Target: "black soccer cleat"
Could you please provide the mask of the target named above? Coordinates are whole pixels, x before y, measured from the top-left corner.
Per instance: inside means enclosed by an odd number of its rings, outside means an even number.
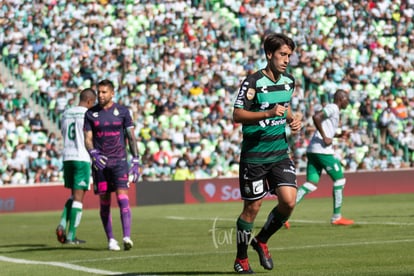
[[[253,240],[251,242],[252,247],[255,249],[258,254],[260,262],[260,263],[264,268],[268,270],[272,270],[273,268],[273,261],[271,257],[271,255],[268,250],[267,244],[259,241],[255,238],[253,238]]]
[[[130,250],[133,246],[133,241],[128,237],[124,237],[123,240],[124,250],[126,251]]]
[[[66,241],[66,236],[65,229],[62,225],[58,225],[58,227],[56,229],[56,233],[57,239],[60,243],[64,244]]]
[[[234,263],[234,270],[239,274],[254,274],[254,272],[251,268],[248,261],[248,258],[242,259],[236,258],[235,262]]]

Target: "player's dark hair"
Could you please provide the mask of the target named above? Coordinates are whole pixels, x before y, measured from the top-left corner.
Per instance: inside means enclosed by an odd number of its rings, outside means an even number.
[[[115,89],[113,82],[107,79],[103,79],[105,80],[101,80],[98,84],[98,86],[105,86],[109,87],[112,91],[114,91],[114,87]]]
[[[339,89],[335,92],[334,97],[334,101],[340,100],[340,99],[344,98],[348,98],[348,94],[345,90],[341,89]]]
[[[287,45],[291,50],[292,52],[295,48],[295,44],[293,40],[287,36],[283,34],[279,33],[271,33],[266,36],[264,43],[264,50],[266,54],[271,53],[273,53],[278,50],[284,45]]]
[[[81,102],[85,102],[92,98],[96,98],[96,92],[91,88],[85,88],[87,89],[83,89],[80,93],[79,99]]]

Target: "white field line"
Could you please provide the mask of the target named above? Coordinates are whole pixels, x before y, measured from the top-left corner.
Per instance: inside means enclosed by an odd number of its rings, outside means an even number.
[[[104,275],[118,275],[123,273],[96,269],[75,265],[73,263],[86,263],[107,261],[119,259],[139,259],[146,258],[165,257],[200,256],[222,254],[234,254],[236,250],[216,250],[214,251],[193,252],[185,253],[172,253],[158,254],[134,255],[118,257],[99,258],[93,259],[72,260],[68,263],[56,262],[35,261],[5,257],[6,256],[0,256],[0,261],[15,263],[39,265],[45,265],[61,267],[73,270]],[[405,239],[403,240],[383,240],[348,243],[324,244],[310,245],[286,247],[268,248],[274,251],[297,250],[315,248],[344,247],[383,244],[409,243],[414,242],[414,239]],[[226,218],[197,218],[185,217],[169,216],[167,219],[179,220],[210,221],[218,220],[223,221],[234,221],[234,219]],[[414,225],[414,223],[407,223],[387,222],[383,223],[369,222],[356,222],[356,224],[372,224],[379,225],[377,224],[390,225]],[[299,220],[291,220],[292,222],[309,223],[328,223],[325,221]]]
[[[172,257],[199,256],[222,254],[234,254],[236,250],[218,250],[214,251],[193,252],[185,253],[176,253],[154,254],[141,255],[117,257],[100,258],[92,259],[73,260],[69,263],[55,262],[33,261],[29,260],[12,258],[0,256],[0,261],[23,264],[54,266],[66,268],[72,270],[103,275],[120,275],[124,273],[96,269],[75,265],[71,263],[90,263],[115,260],[128,259],[158,258]],[[268,248],[273,251],[299,250],[304,249],[326,248],[335,247],[347,247],[354,246],[383,244],[414,243],[414,239],[407,239],[403,240],[381,240],[365,242],[343,243],[310,245],[286,247]]]
[[[56,262],[36,261],[21,259],[13,258],[2,256],[0,256],[0,261],[14,263],[32,265],[38,265],[53,266],[66,268],[72,270],[84,272],[97,274],[100,275],[118,275],[123,274],[120,272],[116,272],[104,270],[90,268],[82,266],[70,264],[68,263]]]
[[[220,217],[212,218],[188,217],[172,216],[168,216],[165,218],[173,220],[182,220],[203,221],[232,221],[236,222],[236,218],[218,218]],[[406,226],[410,226],[414,225],[414,222],[379,222],[359,221],[355,221],[355,225],[361,224],[368,225],[389,225]],[[311,220],[289,219],[291,220],[288,221],[293,222],[303,223],[314,224],[328,224],[329,222],[330,221],[312,220]]]
[[[174,257],[197,256],[202,256],[222,254],[233,254],[237,251],[233,250],[218,250],[214,251],[192,252],[185,253],[183,252],[177,253],[151,254],[141,255],[134,255],[118,257],[113,257],[103,258],[75,260],[70,261],[71,263],[75,263],[82,262],[80,263],[91,262],[99,262],[112,260],[129,259],[135,259],[167,257]],[[310,245],[298,246],[268,248],[273,251],[299,250],[306,249],[328,248],[335,247],[340,247],[361,246],[383,244],[411,243],[414,243],[414,239],[406,239],[402,240],[382,240],[362,242],[347,243],[325,244]]]

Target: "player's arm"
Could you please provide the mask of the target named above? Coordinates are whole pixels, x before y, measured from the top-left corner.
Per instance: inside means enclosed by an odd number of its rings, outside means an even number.
[[[65,118],[65,114],[64,112],[60,121],[61,128],[60,130],[62,137],[66,138],[66,129]]]
[[[242,84],[234,105],[233,116],[233,120],[235,123],[248,124],[255,124],[261,121],[278,116],[283,116],[286,110],[285,106],[277,104],[271,109],[262,111],[250,111],[252,105],[255,100],[256,94],[255,87],[256,83],[254,79],[248,77]]]
[[[126,128],[126,135],[128,140],[130,151],[132,155],[131,164],[129,171],[130,178],[129,178],[132,183],[137,183],[140,177],[141,171],[140,159],[139,154],[137,143],[133,126]]]
[[[91,130],[85,130],[84,132],[84,136],[85,142],[84,140],[85,146],[88,152],[94,148],[93,143],[93,134]]]
[[[96,170],[102,170],[106,167],[108,158],[100,153],[100,151],[94,148],[93,139],[93,134],[92,130],[84,130],[85,144],[85,146],[89,154],[90,154],[93,166]]]
[[[130,128],[126,128],[126,135],[127,137],[130,150],[131,153],[133,157],[139,157],[139,153],[137,143],[137,141],[135,136],[134,127],[128,127]]]
[[[289,104],[289,106],[287,112],[286,120],[289,126],[293,132],[295,132],[299,131],[302,126],[301,122],[302,116],[301,118],[300,114],[293,114],[293,113]]]
[[[247,110],[240,108],[234,108],[233,115],[233,120],[235,123],[250,124],[254,124],[260,121],[278,116],[283,116],[283,115],[287,108],[282,105],[276,104],[272,109],[263,111],[255,112]]]
[[[323,110],[319,110],[321,111],[316,112],[312,117],[314,124],[317,130],[318,130],[322,137],[325,144],[328,146],[331,144],[332,144],[332,139],[326,136],[326,135],[322,126],[322,122],[326,119],[326,116]]]

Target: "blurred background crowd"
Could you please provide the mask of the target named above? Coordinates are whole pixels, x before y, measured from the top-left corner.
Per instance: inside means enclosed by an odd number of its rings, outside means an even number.
[[[293,111],[302,114],[303,128],[299,134],[289,134],[292,155],[297,165],[298,172],[304,172],[306,167],[306,147],[314,128],[311,115],[330,101],[336,89],[345,89],[350,94],[350,106],[344,111],[341,129],[349,135],[334,142],[336,152],[346,171],[395,169],[413,167],[414,135],[414,0],[342,1],[233,0],[123,1],[93,1],[47,0],[25,1],[6,0],[0,2],[0,98],[0,185],[55,182],[62,181],[61,139],[59,130],[60,116],[65,109],[78,103],[77,93],[83,88],[94,86],[100,79],[110,79],[116,86],[116,101],[129,107],[133,115],[143,166],[142,179],[151,181],[193,179],[217,177],[237,177],[241,138],[241,126],[232,122],[233,102],[241,81],[249,74],[264,67],[266,63],[261,41],[268,32],[283,32],[292,37],[297,47],[291,59],[290,73],[297,79],[292,105]]]

